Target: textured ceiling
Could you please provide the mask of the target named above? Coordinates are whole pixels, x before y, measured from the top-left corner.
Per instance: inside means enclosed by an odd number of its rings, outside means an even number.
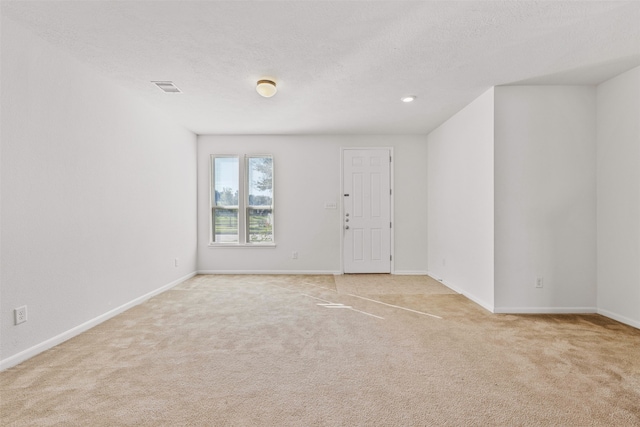
[[[54,1],[2,1],[2,14],[61,48],[131,92],[153,104],[192,131],[203,134],[426,134],[492,86],[508,84],[595,84],[640,64],[640,1],[632,1],[284,1]],[[274,77],[280,92],[270,100],[259,97],[253,88],[260,77]],[[171,80],[185,93],[178,95],[163,94],[149,81]],[[411,105],[400,102],[400,96],[413,93],[419,98]]]

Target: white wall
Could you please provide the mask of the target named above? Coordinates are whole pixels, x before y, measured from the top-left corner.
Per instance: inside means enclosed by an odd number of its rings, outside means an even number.
[[[0,357],[5,368],[55,344],[123,307],[196,271],[196,139],[194,134],[170,123],[165,117],[100,76],[99,71],[86,68],[63,52],[33,36],[11,21],[2,18],[2,71],[1,250]],[[13,326],[13,308],[28,305],[28,322]],[[176,256],[180,267],[173,267]]]
[[[198,270],[205,272],[280,272],[341,273],[340,244],[342,225],[340,209],[324,209],[325,202],[335,202],[339,207],[342,200],[340,187],[341,147],[393,147],[395,179],[395,273],[424,273],[426,269],[426,196],[422,188],[426,175],[426,145],[424,136],[199,136],[198,141]],[[272,249],[209,247],[209,159],[211,154],[274,154],[275,235],[277,247]],[[299,251],[299,259],[291,259],[291,251]]]
[[[640,66],[599,85],[597,89],[597,170],[598,174],[597,193],[598,261],[597,265],[598,291],[598,312],[618,320],[640,328]]]
[[[596,100],[595,86],[506,86],[495,89],[495,312],[595,312],[596,302],[596,130],[595,126]],[[535,288],[537,277],[544,278],[543,289]]]
[[[494,104],[494,91],[492,88],[428,135],[427,182],[426,192],[428,200],[427,228],[428,232],[428,270],[431,275],[489,310],[493,310],[494,259],[494,205],[493,149],[494,141],[493,126]]]

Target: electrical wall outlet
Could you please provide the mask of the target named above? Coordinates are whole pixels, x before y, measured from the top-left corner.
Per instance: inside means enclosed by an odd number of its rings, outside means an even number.
[[[175,258],[174,261],[174,266],[177,267],[179,266],[179,262],[178,258]]]
[[[27,305],[20,307],[14,309],[14,315],[15,325],[17,325],[23,323],[27,321]]]
[[[536,288],[543,288],[543,279],[542,277],[538,277],[536,280]]]
[[[291,257],[293,259],[298,259],[298,253],[297,251],[293,251]]]

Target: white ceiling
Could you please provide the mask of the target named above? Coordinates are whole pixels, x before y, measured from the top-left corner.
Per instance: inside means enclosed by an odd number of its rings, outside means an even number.
[[[162,110],[189,129],[199,134],[426,134],[492,86],[518,83],[533,84],[595,84],[640,64],[640,1],[205,1],[2,1],[2,14],[63,49],[125,88]],[[253,87],[261,77],[274,77],[280,91],[271,99],[259,98]],[[149,81],[171,80],[185,93],[177,95],[163,94]],[[400,103],[400,96],[413,93],[419,98],[411,104]]]

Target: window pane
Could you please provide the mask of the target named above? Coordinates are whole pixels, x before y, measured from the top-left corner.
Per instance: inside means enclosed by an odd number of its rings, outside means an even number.
[[[214,206],[238,206],[239,188],[239,159],[236,157],[216,157],[214,164],[214,192],[213,196]]]
[[[274,241],[273,234],[273,160],[271,156],[251,156],[247,158],[247,201],[248,205],[246,210],[247,214],[246,225],[247,223],[247,241],[250,243],[271,243]]]
[[[267,207],[271,208],[273,205],[273,161],[271,156],[263,156],[259,157],[249,157],[247,163],[247,174],[248,180],[247,184],[248,192],[248,205],[251,207]]]
[[[247,208],[248,224],[248,241],[251,243],[262,243],[266,242],[270,243],[273,242],[273,214],[272,209]]]
[[[238,210],[236,209],[212,208],[213,226],[213,232],[214,242],[221,243],[238,243]]]

